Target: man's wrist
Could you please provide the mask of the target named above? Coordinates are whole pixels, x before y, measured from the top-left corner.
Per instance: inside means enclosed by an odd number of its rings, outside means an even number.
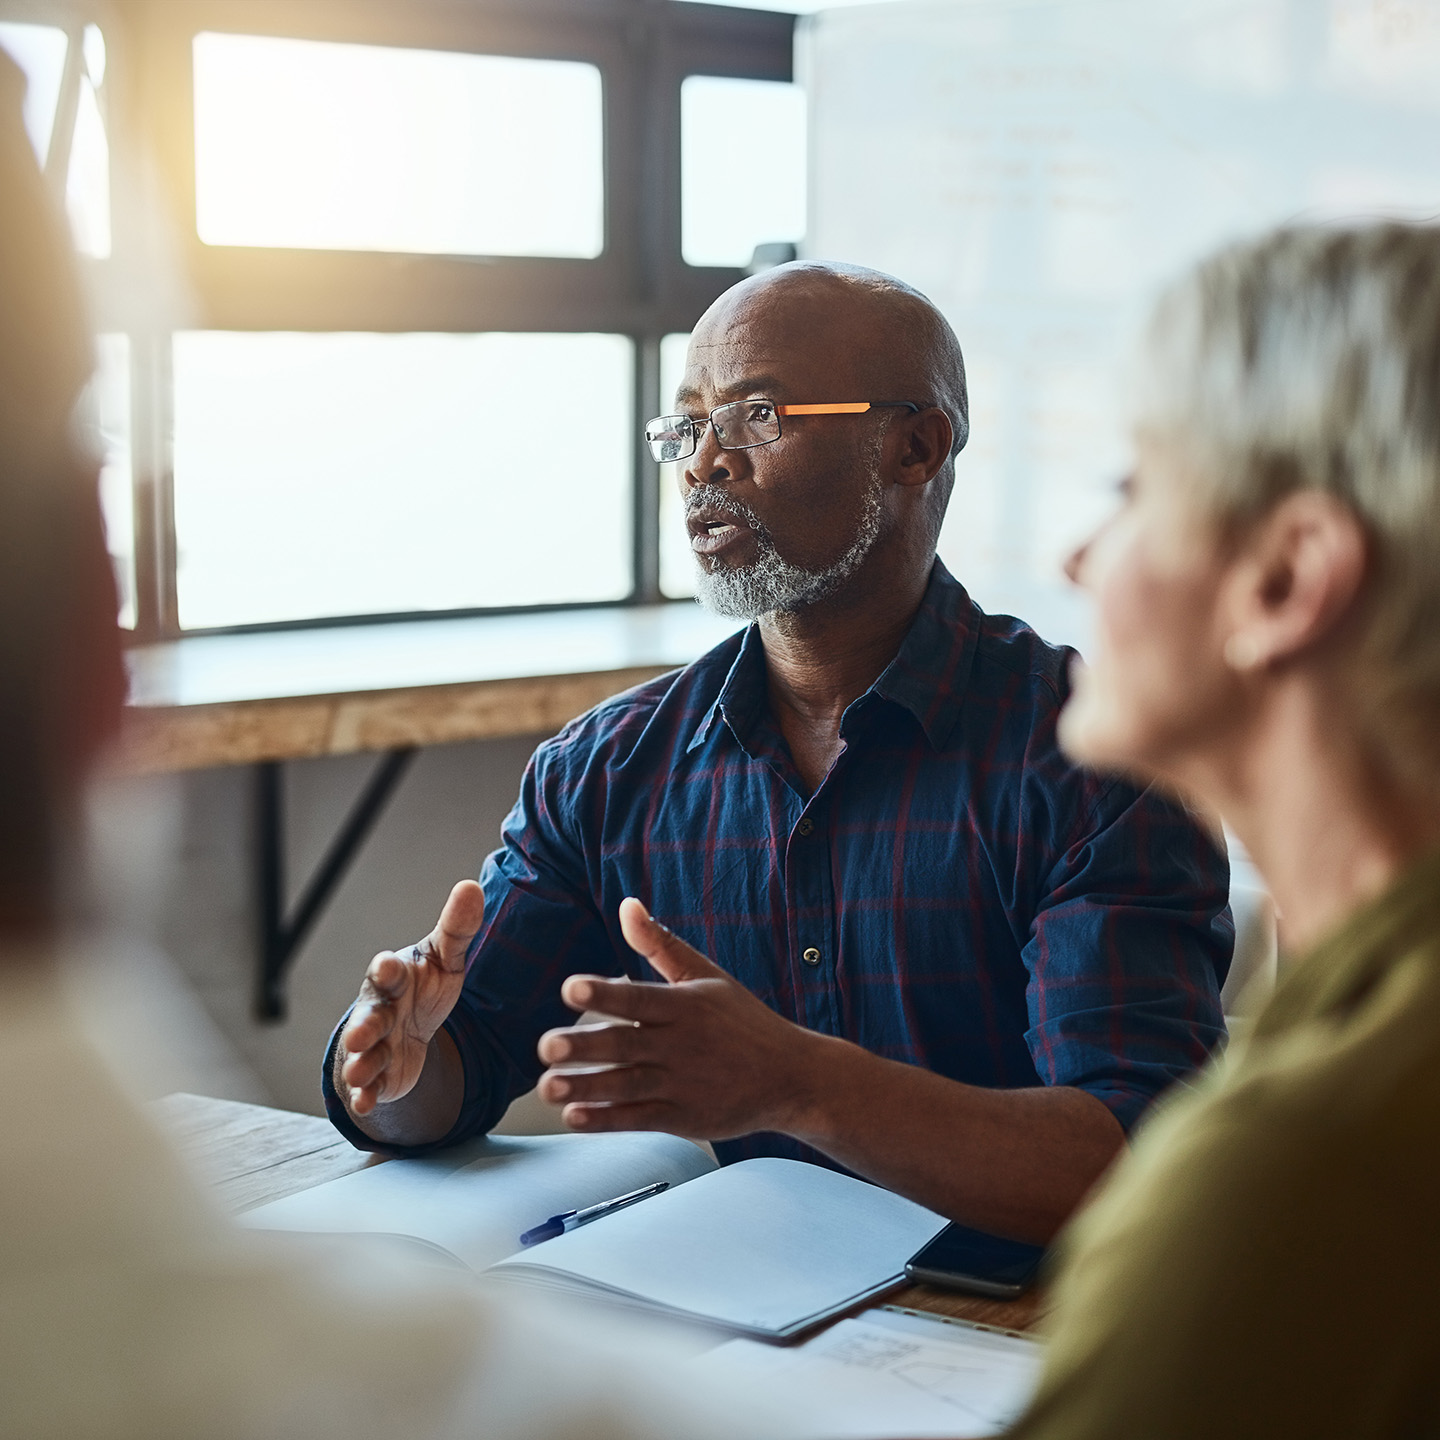
[[[783,1091],[777,1121],[770,1128],[821,1149],[843,1124],[841,1116],[846,1106],[845,1097],[851,1086],[850,1076],[857,1063],[863,1063],[866,1051],[848,1041],[796,1026],[796,1035],[781,1083]]]

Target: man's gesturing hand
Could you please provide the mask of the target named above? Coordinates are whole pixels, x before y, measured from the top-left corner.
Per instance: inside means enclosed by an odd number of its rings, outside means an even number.
[[[538,1058],[550,1065],[608,1067],[584,1070],[549,1070],[540,1078],[540,1096],[550,1103],[564,1103],[563,1121],[574,1130],[661,1130],[695,1139],[723,1139],[759,1130],[803,1131],[803,1116],[818,1079],[813,1051],[823,1039],[784,1020],[704,956],[652,919],[638,899],[624,899],[618,915],[628,944],[647,959],[668,984],[639,984],[584,975],[568,977],[560,993],[571,1009],[596,1011],[620,1023],[552,1030],[539,1041]]]
[[[474,880],[464,880],[455,885],[430,936],[403,952],[380,952],[369,964],[357,1003],[339,1041],[346,1055],[339,1072],[350,1110],[357,1116],[368,1115],[378,1103],[396,1101],[413,1089],[424,1067],[430,1041],[453,1008],[463,986],[467,948],[480,927],[484,912],[483,892]]]

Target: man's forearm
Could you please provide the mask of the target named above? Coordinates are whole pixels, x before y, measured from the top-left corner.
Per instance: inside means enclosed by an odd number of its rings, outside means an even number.
[[[1048,1243],[1124,1145],[1124,1132],[1110,1111],[1096,1097],[1075,1088],[1037,1086],[1011,1090],[981,1088],[952,1081],[920,1068],[882,1059],[846,1041],[807,1032],[804,1061],[805,1080],[785,1130],[849,1168],[964,1224],[1033,1243]]]
[[[347,1054],[342,1043],[336,1045],[332,1081],[354,1125],[377,1143],[399,1145],[425,1145],[443,1139],[453,1128],[459,1116],[464,1094],[464,1069],[457,1049],[448,1032],[442,1028],[431,1038],[421,1075],[409,1093],[392,1102],[378,1104],[368,1115],[358,1116],[351,1107],[349,1091],[341,1075]]]

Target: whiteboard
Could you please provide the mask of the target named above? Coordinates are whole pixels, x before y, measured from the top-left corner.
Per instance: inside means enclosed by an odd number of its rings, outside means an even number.
[[[877,266],[919,287],[941,306],[959,335],[969,371],[973,425],[941,543],[941,555],[987,609],[1017,609],[1055,639],[1083,642],[1085,614],[1057,577],[1061,558],[1105,513],[1128,458],[1123,379],[1136,328],[1158,288],[1216,245],[1287,220],[1440,215],[1440,0],[957,0],[839,10],[802,21],[797,60],[810,103],[810,227],[803,254]]]

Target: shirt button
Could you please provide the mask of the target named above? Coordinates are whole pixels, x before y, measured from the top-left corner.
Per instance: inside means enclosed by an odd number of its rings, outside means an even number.
[[[821,959],[821,953],[817,948],[809,947],[804,950],[802,954],[802,958],[805,964],[812,967],[820,965]]]
[[[808,836],[813,832],[814,826],[813,820],[808,816],[801,819],[797,827],[798,834],[802,836]]]

